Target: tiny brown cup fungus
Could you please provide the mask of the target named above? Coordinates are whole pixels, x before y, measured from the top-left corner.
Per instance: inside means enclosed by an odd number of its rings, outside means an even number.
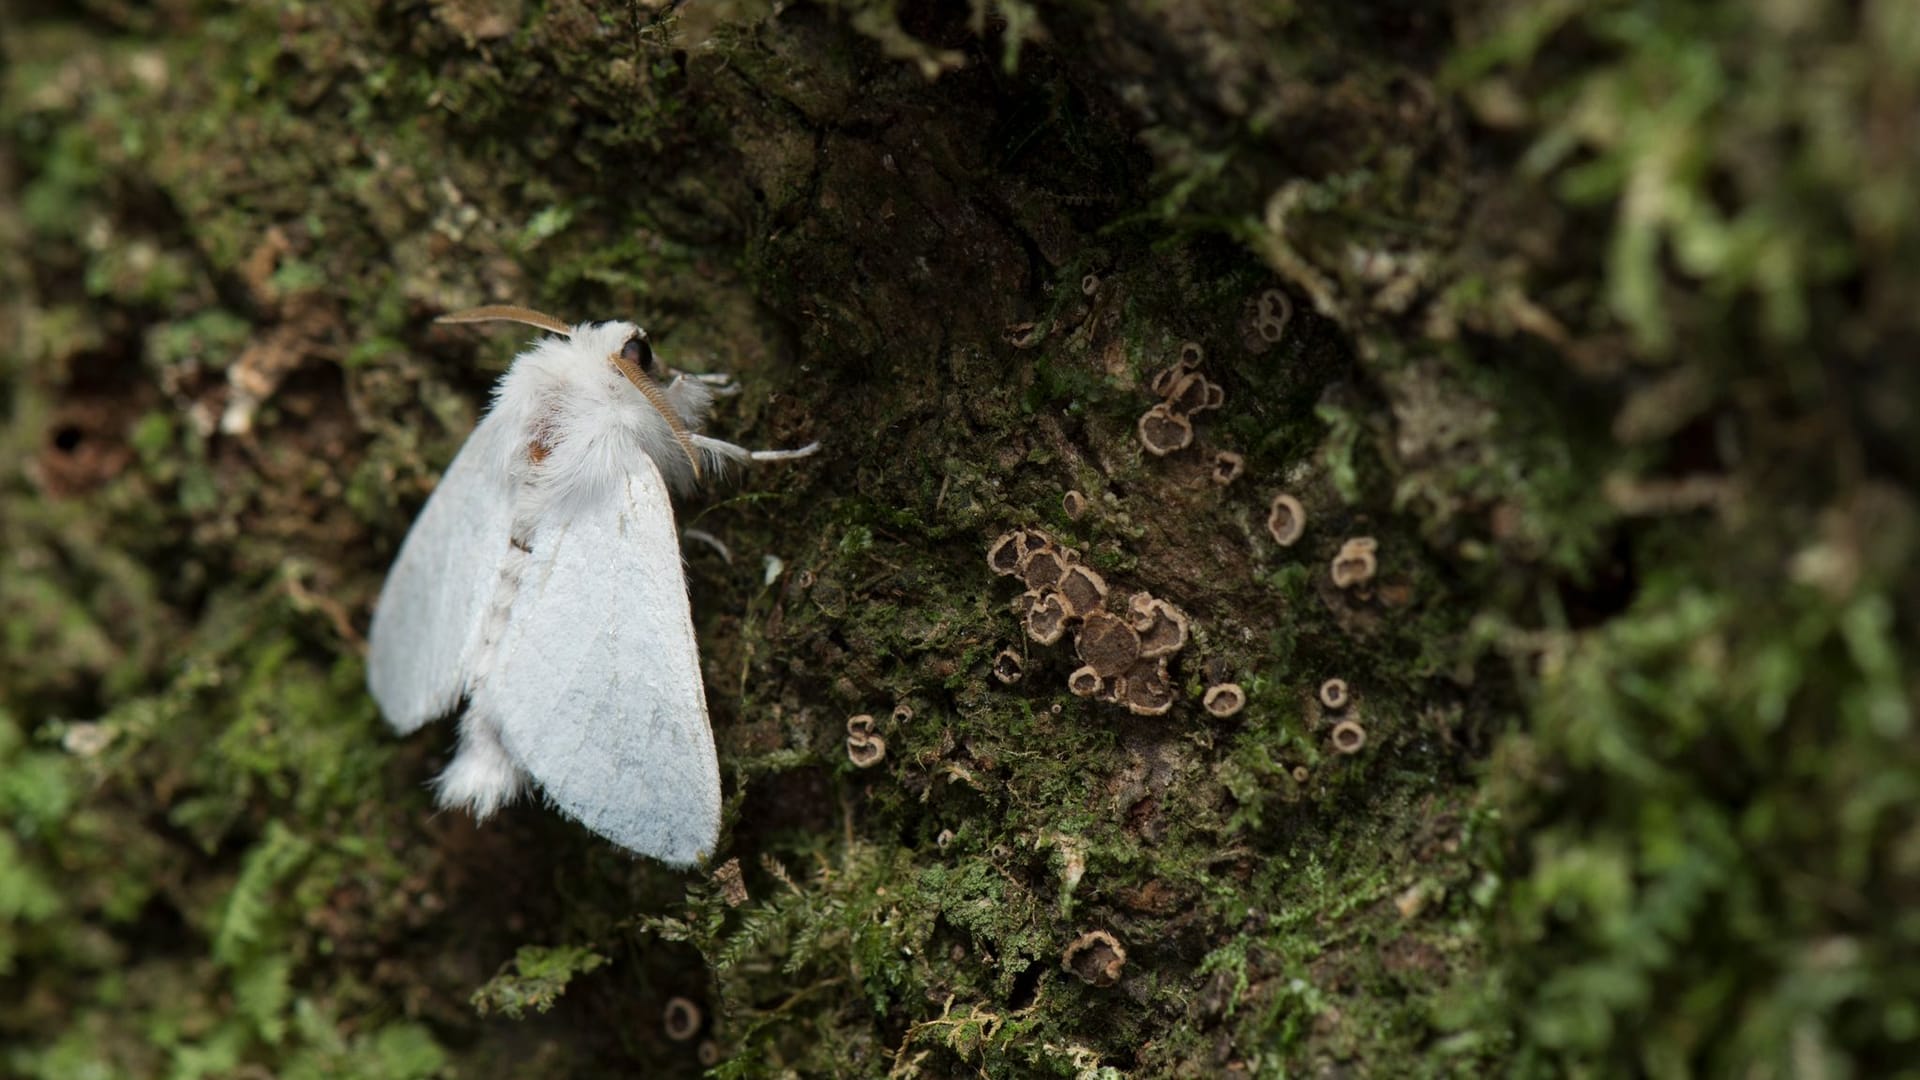
[[[1089,273],[1084,275],[1081,284],[1083,295],[1090,297],[1097,293],[1101,284],[1101,279],[1097,274]]]
[[[1090,568],[1080,564],[1075,564],[1067,568],[1061,575],[1056,590],[1064,599],[1071,615],[1083,618],[1102,607],[1109,588],[1102,577]]]
[[[1364,584],[1373,578],[1377,570],[1377,559],[1372,548],[1356,548],[1350,542],[1337,553],[1330,566],[1330,573],[1334,586],[1344,589]]]
[[[1136,715],[1149,716],[1163,715],[1171,709],[1175,698],[1164,660],[1144,660],[1137,663],[1118,680],[1122,684],[1120,694],[1130,712]]]
[[[1019,655],[1010,649],[1004,649],[995,657],[992,667],[994,677],[1004,684],[1017,683],[1024,675],[1024,665]]]
[[[1046,593],[1039,590],[1030,590],[1023,592],[1015,597],[1010,606],[1013,613],[1016,617],[1024,621],[1045,597]]]
[[[1099,673],[1089,666],[1084,666],[1069,674],[1067,687],[1074,695],[1082,697],[1092,697],[1103,688],[1103,681]]]
[[[1292,302],[1283,290],[1269,289],[1261,294],[1257,302],[1259,316],[1257,329],[1261,337],[1269,343],[1276,343],[1282,338],[1293,311]]]
[[[1215,485],[1224,486],[1229,484],[1240,476],[1244,470],[1244,458],[1240,454],[1229,451],[1221,451],[1216,453],[1210,473],[1210,478]]]
[[[1138,424],[1138,432],[1141,443],[1147,451],[1155,456],[1165,456],[1191,445],[1193,437],[1192,424],[1186,417],[1175,413],[1165,402],[1155,406],[1142,415]]]
[[[1123,672],[1140,657],[1141,643],[1139,635],[1120,618],[1105,611],[1093,611],[1088,614],[1076,639],[1076,652],[1086,665],[1103,678],[1109,678]]]
[[[1069,616],[1063,599],[1059,593],[1047,593],[1029,611],[1025,619],[1026,630],[1030,638],[1038,644],[1049,645],[1059,641],[1064,634]]]
[[[873,734],[876,724],[873,716],[869,714],[859,714],[848,718],[846,722],[846,731],[849,737],[863,737]]]
[[[1024,531],[1016,530],[1001,535],[990,545],[987,555],[987,562],[992,571],[1005,577],[1020,573],[1020,563],[1023,552]]]
[[[1336,724],[1331,733],[1332,747],[1339,753],[1349,755],[1358,753],[1364,748],[1367,738],[1365,729],[1356,721],[1349,719]]]
[[[1050,589],[1054,587],[1068,564],[1065,554],[1056,549],[1049,547],[1030,553],[1022,563],[1021,570],[1025,583],[1032,589]]]
[[[1291,771],[1291,775],[1294,781],[1298,784],[1305,784],[1310,777],[1310,772],[1306,766],[1302,765],[1296,765]]]
[[[690,1040],[699,1032],[703,1018],[702,1011],[698,1005],[689,999],[677,996],[667,1001],[663,1014],[663,1025],[665,1033],[670,1040],[680,1042]]]
[[[1126,950],[1112,934],[1104,930],[1095,930],[1083,934],[1066,947],[1062,955],[1062,967],[1090,985],[1109,988],[1118,982],[1127,958]]]
[[[1283,547],[1290,546],[1298,541],[1304,533],[1306,518],[1304,508],[1298,499],[1288,493],[1280,493],[1275,496],[1271,502],[1267,525],[1270,534],[1276,543]]]
[[[1149,389],[1155,396],[1163,398],[1167,397],[1181,377],[1187,372],[1179,363],[1153,374],[1149,382]]]
[[[1168,656],[1181,650],[1188,640],[1189,621],[1186,615],[1169,603],[1138,592],[1130,602],[1132,627],[1139,635],[1141,656],[1149,658]]]
[[[1069,519],[1077,520],[1085,513],[1087,506],[1087,499],[1082,493],[1076,490],[1067,490],[1062,497],[1062,509]]]
[[[1144,619],[1151,619],[1156,600],[1149,591],[1141,590],[1129,595],[1127,602],[1127,613],[1130,620],[1138,629]]]
[[[710,1068],[718,1064],[721,1059],[721,1052],[717,1043],[712,1040],[703,1040],[696,1049],[696,1057],[701,1067]]]
[[[1203,698],[1203,706],[1209,714],[1219,718],[1226,718],[1240,713],[1246,702],[1246,695],[1237,683],[1222,683],[1208,688]]]
[[[1319,687],[1318,696],[1321,703],[1325,708],[1332,710],[1344,709],[1350,701],[1349,688],[1342,678],[1329,678]]]
[[[1170,393],[1166,395],[1166,404],[1172,412],[1184,416],[1190,416],[1206,410],[1213,391],[1213,384],[1202,374],[1196,372],[1185,375],[1176,381]]]
[[[890,717],[894,725],[905,724],[913,719],[915,712],[911,705],[904,702],[896,705]]]
[[[850,734],[847,739],[847,748],[849,760],[855,767],[865,769],[877,764],[884,759],[886,752],[886,742],[884,738],[876,734],[862,736]]]
[[[1196,368],[1203,362],[1205,354],[1203,346],[1199,343],[1194,341],[1188,341],[1181,344],[1179,363],[1188,368]]]

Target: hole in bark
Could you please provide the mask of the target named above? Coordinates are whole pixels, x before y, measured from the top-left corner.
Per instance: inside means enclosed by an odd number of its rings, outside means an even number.
[[[1033,1004],[1037,998],[1040,980],[1044,972],[1044,965],[1030,958],[1022,957],[1026,964],[1015,977],[1013,985],[1008,1001],[1009,1007],[1015,1010],[1023,1009]]]
[[[52,441],[53,446],[59,451],[69,453],[75,450],[83,440],[84,432],[77,426],[69,424],[62,426],[55,431]]]

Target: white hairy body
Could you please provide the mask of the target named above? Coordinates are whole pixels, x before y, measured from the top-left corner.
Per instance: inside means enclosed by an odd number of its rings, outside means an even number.
[[[402,545],[375,610],[370,635],[368,686],[390,724],[404,735],[466,703],[457,754],[436,782],[438,802],[486,818],[533,786],[553,805],[619,845],[673,865],[688,866],[713,853],[720,821],[719,779],[669,491],[687,491],[729,463],[800,456],[813,450],[755,453],[698,434],[714,390],[699,377],[679,376],[657,391],[687,431],[687,442],[610,359],[641,332],[629,322],[574,325],[566,337],[547,337],[520,354],[495,388],[493,406],[456,457]],[[697,475],[688,450],[703,459]]]

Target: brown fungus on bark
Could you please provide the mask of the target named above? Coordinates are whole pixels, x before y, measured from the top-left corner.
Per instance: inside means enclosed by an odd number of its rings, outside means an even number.
[[[1242,455],[1231,451],[1220,451],[1215,454],[1209,475],[1213,483],[1219,486],[1226,486],[1239,477],[1244,472],[1244,459]]]
[[[690,1040],[699,1032],[703,1019],[702,1011],[696,1003],[685,997],[676,996],[667,1001],[663,1014],[663,1027],[666,1035],[671,1041],[682,1042]]]
[[[1165,456],[1191,445],[1193,437],[1192,423],[1185,417],[1176,413],[1164,402],[1148,410],[1138,421],[1138,433],[1141,443],[1147,451],[1155,456]]]
[[[1172,390],[1179,379],[1185,374],[1185,370],[1181,365],[1176,364],[1154,374],[1149,381],[1149,389],[1156,397],[1165,398]]]
[[[1139,636],[1141,656],[1151,658],[1167,656],[1179,651],[1187,642],[1190,622],[1185,614],[1167,602],[1143,592],[1134,594],[1129,603],[1129,624]]]
[[[1015,530],[1003,534],[990,545],[987,554],[987,561],[990,569],[998,575],[1011,576],[1019,573],[1025,535],[1024,530]]]
[[[1129,711],[1136,715],[1151,716],[1163,715],[1171,710],[1175,697],[1164,659],[1140,660],[1119,678],[1121,685],[1119,693]]]
[[[1035,607],[1039,605],[1046,593],[1039,590],[1028,589],[1017,595],[1012,602],[1010,606],[1013,613],[1018,619],[1024,621]]]
[[[1078,563],[1067,568],[1060,576],[1056,590],[1063,598],[1071,616],[1083,618],[1102,608],[1109,589],[1102,577],[1090,568]]]
[[[1310,777],[1310,770],[1304,765],[1295,765],[1291,771],[1291,775],[1294,781],[1298,784],[1305,784]]]
[[[1089,666],[1084,666],[1069,674],[1067,685],[1070,692],[1079,697],[1091,697],[1103,690],[1104,682],[1099,673]]]
[[[1070,617],[1062,597],[1058,593],[1048,592],[1031,609],[1026,616],[1025,625],[1029,637],[1038,644],[1050,645],[1059,641],[1065,631],[1067,622]]]
[[[1345,708],[1350,700],[1348,686],[1344,680],[1336,677],[1326,680],[1319,689],[1318,694],[1320,703],[1329,710],[1340,710]]]
[[[1118,982],[1127,958],[1126,950],[1112,934],[1104,930],[1094,930],[1083,934],[1067,946],[1062,955],[1062,967],[1090,985],[1109,988]]]
[[[1356,720],[1348,719],[1336,724],[1331,733],[1332,746],[1336,752],[1346,755],[1356,754],[1365,747],[1367,739],[1366,731]]]
[[[1334,586],[1344,589],[1351,588],[1371,581],[1377,572],[1376,543],[1371,537],[1358,537],[1347,541],[1333,559],[1329,569]]]
[[[1217,393],[1220,401],[1224,401],[1224,393],[1202,374],[1195,372],[1184,375],[1176,381],[1171,392],[1167,394],[1165,403],[1170,411],[1180,416],[1189,417],[1208,410]]]
[[[701,1041],[696,1050],[696,1057],[700,1065],[704,1068],[711,1068],[719,1063],[721,1059],[721,1050],[716,1042],[710,1039]]]
[[[1283,547],[1291,546],[1299,540],[1303,534],[1307,518],[1304,508],[1298,499],[1288,493],[1278,493],[1272,500],[1267,521],[1268,531],[1276,543]]]
[[[871,714],[858,714],[848,718],[845,725],[848,737],[867,737],[874,733],[877,723]]]
[[[1030,589],[1048,590],[1054,588],[1069,563],[1065,554],[1057,549],[1050,547],[1029,553],[1021,567],[1022,578]]]
[[[1216,685],[1208,688],[1203,697],[1203,706],[1209,714],[1219,718],[1226,718],[1238,714],[1243,708],[1246,702],[1245,693],[1238,684],[1229,682]]]
[[[1290,298],[1280,289],[1267,289],[1255,299],[1255,315],[1252,321],[1254,330],[1261,342],[1267,345],[1277,344],[1284,336],[1286,328],[1292,316],[1293,308]]]
[[[1024,675],[1024,664],[1020,656],[1011,649],[1003,649],[993,660],[992,671],[996,679],[1004,684],[1017,683]]]
[[[1123,672],[1141,656],[1141,640],[1139,634],[1122,619],[1103,610],[1096,610],[1087,615],[1076,639],[1076,652],[1083,662],[1103,678],[1110,678]]]
[[[847,739],[847,748],[849,760],[855,767],[864,769],[874,766],[884,759],[887,745],[885,739],[877,734],[858,736],[850,734]]]
[[[1062,497],[1062,510],[1070,520],[1077,520],[1084,515],[1087,507],[1087,499],[1082,493],[1076,490],[1067,490]]]
[[[1196,368],[1204,361],[1205,351],[1202,345],[1195,341],[1188,341],[1181,344],[1179,358],[1179,364],[1188,369]]]

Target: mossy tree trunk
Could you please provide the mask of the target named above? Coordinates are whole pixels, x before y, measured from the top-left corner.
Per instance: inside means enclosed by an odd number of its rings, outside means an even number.
[[[1920,23],[1898,2],[1794,6],[1482,3],[1326,7],[1246,0],[811,4],[444,0],[250,8],[95,1],[10,15],[0,164],[6,473],[0,480],[0,1028],[6,1072],[24,1075],[518,1075],[720,1069],[730,1075],[1607,1071],[1776,1073],[1890,1066],[1920,1042],[1916,742],[1914,441]],[[715,430],[756,447],[822,441],[817,458],[759,469],[682,510],[733,553],[687,552],[728,811],[719,878],[638,863],[537,804],[483,825],[433,810],[424,784],[451,750],[450,727],[395,740],[363,691],[362,634],[387,561],[524,335],[432,327],[433,315],[488,301],[643,323],[669,362],[742,377]],[[1074,640],[1030,641],[986,550],[1009,529],[1042,530],[1100,574],[1114,611],[1145,591],[1191,620],[1161,716],[1068,693]],[[1225,397],[1173,454],[1146,453],[1138,421],[1183,350]],[[846,719],[878,716],[884,760],[849,761]],[[1282,545],[1268,523],[1276,495],[1297,498],[1304,533]],[[660,1019],[674,996],[703,1011],[695,1036],[672,1041]],[[1231,681],[1246,707],[1213,716],[1206,691]]]

